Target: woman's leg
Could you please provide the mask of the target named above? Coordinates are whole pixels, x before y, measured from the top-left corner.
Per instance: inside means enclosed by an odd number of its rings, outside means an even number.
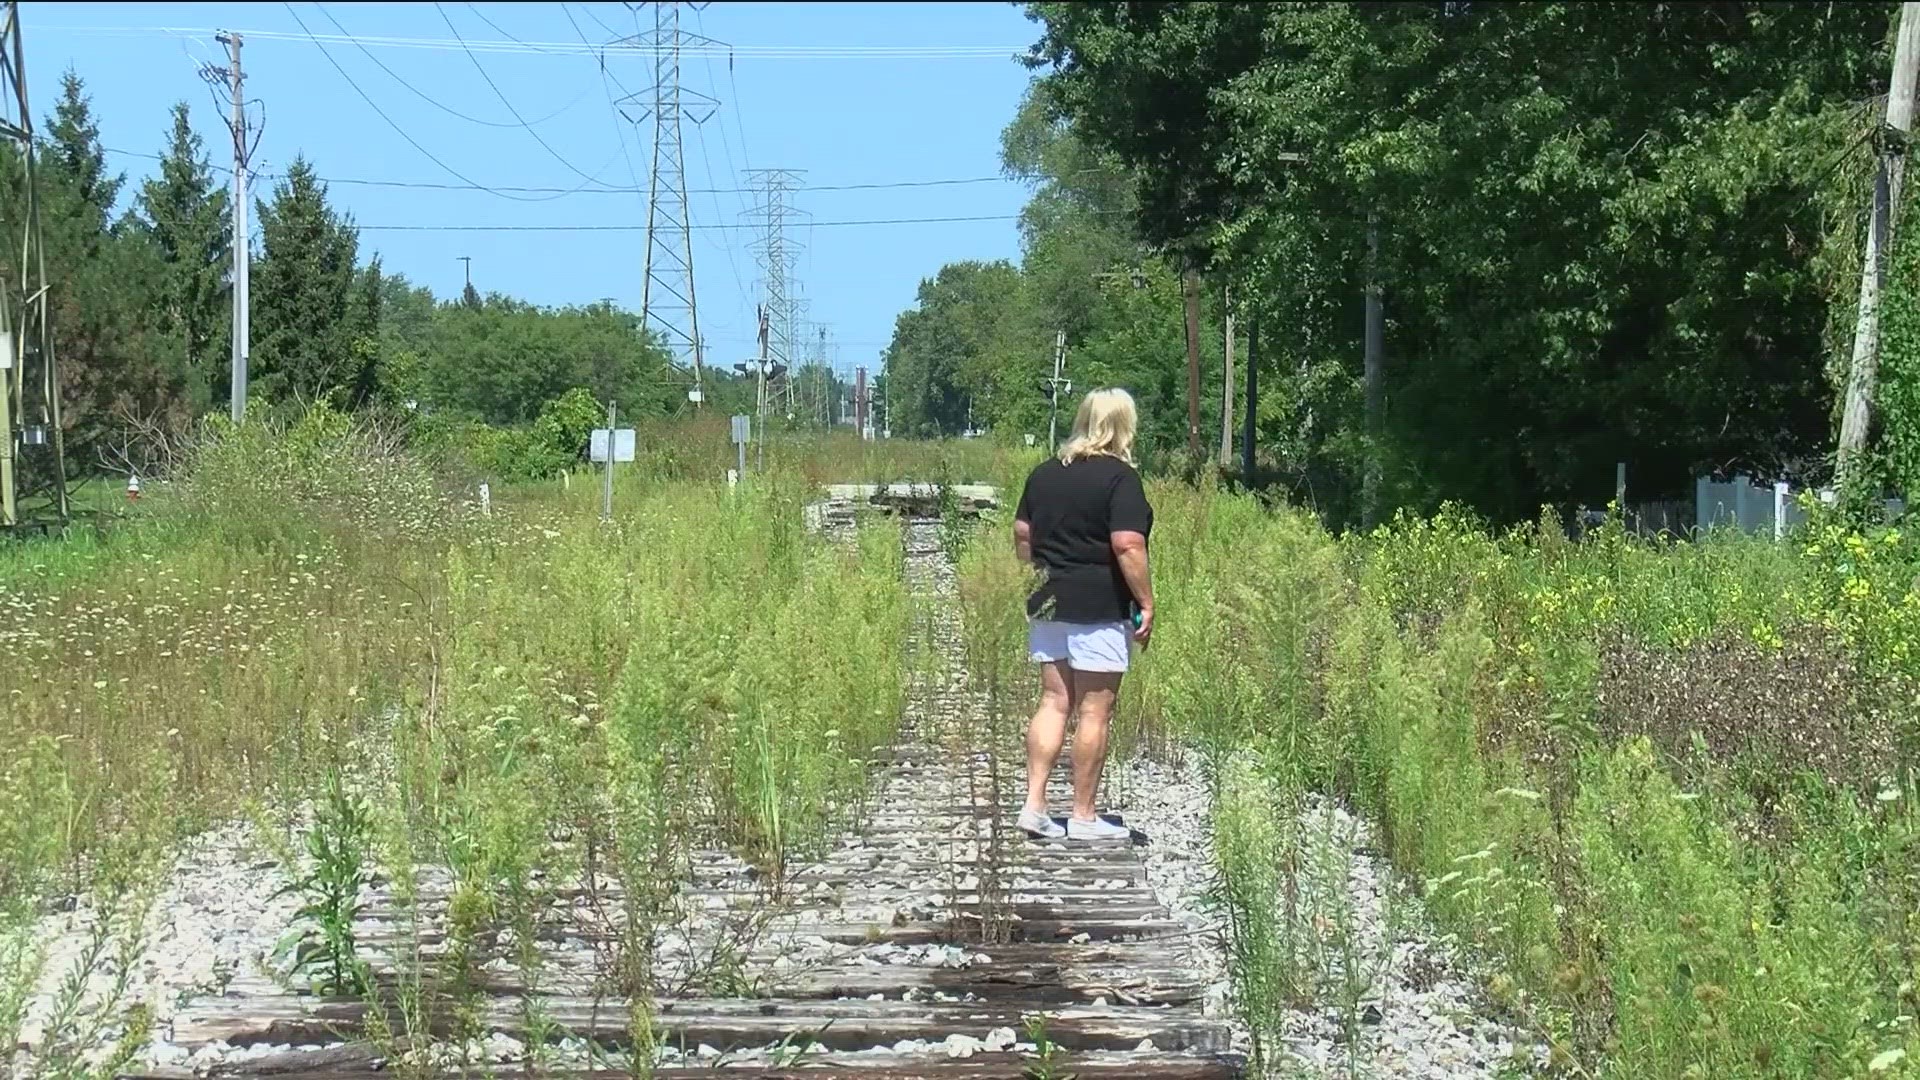
[[[1066,724],[1076,685],[1074,674],[1064,659],[1041,664],[1041,700],[1030,722],[1027,737],[1028,789],[1025,808],[1043,816],[1047,813],[1046,783],[1064,744]]]
[[[1071,676],[1077,722],[1073,756],[1074,794],[1071,814],[1074,819],[1085,822],[1096,819],[1096,799],[1107,753],[1109,726],[1122,676],[1119,672],[1074,671]]]

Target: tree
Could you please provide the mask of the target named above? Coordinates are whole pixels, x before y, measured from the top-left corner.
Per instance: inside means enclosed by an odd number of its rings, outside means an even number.
[[[158,174],[143,181],[137,200],[140,226],[166,266],[157,289],[162,300],[163,327],[177,340],[202,395],[215,383],[229,349],[231,250],[227,192],[215,183],[198,135],[191,128],[187,103],[179,102],[172,109],[172,125]]]
[[[666,415],[674,407],[676,390],[668,376],[668,357],[655,339],[642,334],[636,315],[602,304],[553,310],[494,295],[472,309],[464,301],[439,305],[421,347],[418,377],[424,401],[432,408],[447,409],[499,425],[519,425],[535,421],[545,404],[577,388],[588,392],[596,402],[616,401],[622,415],[633,417]]]
[[[358,236],[350,220],[336,213],[327,201],[327,190],[304,157],[296,157],[268,200],[257,204],[263,250],[252,275],[253,377],[262,396],[312,400],[338,393],[354,398],[369,360],[355,344],[369,335],[365,311],[365,288],[357,267]]]
[[[1136,226],[1151,243],[1208,260],[1216,277],[1234,280],[1259,322],[1275,411],[1263,411],[1262,443],[1289,449],[1285,466],[1326,508],[1350,505],[1362,454],[1384,456],[1388,495],[1416,508],[1460,498],[1501,519],[1529,517],[1542,501],[1597,503],[1610,495],[1616,460],[1646,495],[1687,490],[1696,470],[1733,464],[1777,473],[1804,462],[1827,442],[1826,334],[1856,252],[1850,228],[1860,103],[1875,92],[1890,6],[1735,3],[1033,4],[1048,94],[1078,139],[1119,161],[1135,176]],[[1384,444],[1370,449],[1357,405],[1368,220],[1378,221],[1388,324]]]
[[[1016,339],[1014,320],[1022,288],[1017,269],[1002,260],[993,263],[967,262],[945,265],[936,277],[920,283],[916,308],[900,315],[884,363],[892,379],[893,401],[899,420],[894,431],[912,435],[956,435],[965,428],[970,410],[978,416],[993,412],[998,390],[1021,391],[1011,386],[1011,372],[1034,366],[1018,362],[1022,344],[1029,353],[1043,348],[1043,342]]]
[[[183,351],[161,329],[156,283],[161,279],[159,255],[138,229],[112,223],[123,177],[109,174],[84,84],[72,70],[63,76],[61,96],[43,129],[48,134],[36,156],[36,187],[31,197],[37,202],[48,288],[47,303],[61,375],[62,418],[69,469],[77,474],[95,464],[100,441],[128,413],[167,424],[186,420],[185,367]],[[20,224],[25,221],[28,197],[25,162],[10,140],[0,155],[0,216],[9,224],[9,242],[0,246],[0,275],[19,282]]]
[[[62,210],[79,217],[71,224],[94,245],[86,253],[96,252],[98,239],[106,235],[120,188],[124,183],[124,174],[109,175],[97,124],[91,115],[91,105],[79,75],[70,67],[62,75],[62,94],[48,126],[50,141],[40,164],[44,174],[57,178],[62,191],[71,201]]]

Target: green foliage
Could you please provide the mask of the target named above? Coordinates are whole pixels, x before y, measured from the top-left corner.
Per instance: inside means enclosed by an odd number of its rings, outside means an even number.
[[[339,771],[330,771],[306,837],[306,866],[288,868],[291,880],[282,893],[299,895],[304,903],[294,915],[298,923],[283,946],[294,951],[293,973],[307,977],[312,993],[326,995],[362,991],[368,976],[358,956],[354,923],[362,909],[361,894],[373,881],[372,867],[367,864],[372,819],[366,801],[360,794],[349,790]]]
[[[1380,455],[1391,502],[1429,510],[1452,498],[1509,521],[1547,503],[1599,502],[1620,459],[1646,495],[1683,494],[1697,471],[1738,463],[1751,471],[1812,470],[1829,436],[1827,361],[1837,330],[1850,330],[1867,125],[1859,107],[1883,76],[1891,5],[1297,4],[1238,5],[1030,3],[1043,30],[1035,54],[1048,116],[1130,180],[1139,235],[1179,260],[1193,258],[1236,287],[1262,334],[1266,373],[1260,440],[1290,484],[1336,522],[1349,520],[1366,457]],[[1364,259],[1369,222],[1378,227],[1387,316],[1385,445],[1368,447],[1359,407]]]
[[[1918,553],[1902,529],[1857,534],[1838,518],[1819,518],[1797,545],[1721,537],[1683,546],[1636,540],[1614,526],[1577,546],[1548,526],[1490,533],[1457,509],[1336,540],[1302,512],[1266,513],[1251,500],[1156,484],[1156,588],[1162,628],[1130,677],[1119,730],[1147,747],[1178,740],[1202,752],[1213,787],[1218,902],[1228,919],[1237,1007],[1267,1045],[1302,999],[1347,992],[1315,981],[1322,936],[1304,927],[1320,917],[1339,927],[1339,898],[1320,896],[1303,800],[1333,798],[1374,819],[1385,854],[1423,892],[1428,913],[1494,969],[1484,992],[1547,1044],[1560,1069],[1585,1075],[1671,1077],[1856,1076],[1896,1051],[1920,1052],[1911,1009],[1920,879],[1912,864],[1915,742],[1909,706],[1920,671]],[[993,545],[974,545],[962,567],[970,636],[1004,634],[1010,663],[1018,625],[973,625],[974,610],[1018,600]]]
[[[227,191],[214,180],[200,138],[191,128],[188,106],[182,101],[172,108],[172,125],[158,175],[143,181],[136,203],[138,227],[157,250],[165,268],[158,291],[163,300],[164,327],[181,344],[198,393],[207,393],[220,379],[229,352],[230,296],[226,280],[232,260]],[[206,399],[189,403],[204,408]]]
[[[443,304],[424,313],[408,312],[414,326],[390,340],[388,347],[410,348],[419,358],[414,396],[422,408],[448,411],[503,427],[533,422],[547,404],[574,389],[585,389],[599,403],[616,400],[622,418],[634,420],[668,414],[684,393],[668,372],[666,353],[639,329],[638,317],[604,305],[549,310],[494,295],[478,306]],[[402,302],[416,307],[421,300],[406,296]]]
[[[1920,242],[1910,226],[1896,234],[1881,302],[1879,378],[1873,405],[1879,424],[1879,456],[1886,482],[1912,506],[1920,496]]]
[[[68,70],[38,153],[35,192],[42,231],[50,320],[55,333],[61,369],[66,456],[77,467],[91,466],[104,448],[102,442],[128,413],[174,427],[184,422],[193,393],[184,340],[168,332],[161,255],[134,224],[114,221],[113,210],[125,177],[108,172],[90,102],[77,75]],[[26,163],[12,142],[0,151],[0,208],[8,222],[24,221],[27,207]],[[18,235],[7,250],[0,250],[0,274],[17,283],[26,280],[18,264],[21,251]]]
[[[257,202],[262,251],[252,273],[252,379],[262,395],[313,403],[325,398],[341,404],[353,403],[361,381],[361,365],[354,343],[374,330],[373,314],[355,300],[359,238],[350,221],[327,204],[327,190],[305,157],[296,157],[268,200]]]

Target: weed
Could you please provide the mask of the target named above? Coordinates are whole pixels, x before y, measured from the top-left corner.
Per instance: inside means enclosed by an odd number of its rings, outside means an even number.
[[[290,881],[280,894],[298,894],[303,901],[295,916],[297,924],[281,947],[293,951],[292,973],[306,978],[315,994],[341,994],[359,991],[366,983],[366,974],[357,953],[355,922],[362,908],[361,892],[372,883],[372,870],[366,863],[372,825],[364,798],[349,790],[339,771],[330,772],[306,837],[306,866],[287,868]]]
[[[1156,484],[1155,568],[1162,629],[1130,679],[1117,742],[1148,750],[1184,743],[1201,749],[1212,788],[1219,881],[1212,898],[1229,923],[1234,999],[1268,1060],[1291,1007],[1331,1003],[1349,1026],[1381,971],[1339,887],[1351,858],[1299,823],[1305,799],[1326,799],[1373,819],[1381,848],[1405,879],[1421,883],[1431,917],[1492,969],[1491,1002],[1540,1036],[1556,1069],[1578,1075],[1747,1077],[1895,1072],[1920,1051],[1910,959],[1920,948],[1914,779],[1920,736],[1910,714],[1920,670],[1920,536],[1819,519],[1793,544],[1708,535],[1691,544],[1640,541],[1611,526],[1575,545],[1553,529],[1488,530],[1457,511],[1402,519],[1367,536],[1330,537],[1305,516],[1210,492]],[[993,671],[985,651],[1010,645],[1019,609],[987,544],[962,559],[974,677]]]
[[[1029,1041],[1034,1044],[1033,1063],[1023,1070],[1023,1075],[1029,1080],[1074,1080],[1076,1075],[1064,1069],[1062,1048],[1050,1039],[1047,1026],[1047,1019],[1044,1014],[1035,1014],[1026,1018],[1024,1026]]]

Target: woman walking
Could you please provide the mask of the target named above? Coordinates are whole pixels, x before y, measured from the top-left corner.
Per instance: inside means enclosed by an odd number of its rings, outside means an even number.
[[[1107,752],[1109,726],[1120,683],[1130,659],[1129,638],[1145,648],[1153,630],[1153,598],[1148,570],[1147,543],[1153,516],[1131,456],[1138,416],[1133,398],[1122,389],[1089,392],[1078,408],[1072,435],[1057,457],[1044,462],[1029,475],[1015,515],[1015,545],[1020,558],[1038,568],[1044,580],[1028,601],[1030,657],[1041,666],[1041,695],[1027,733],[1028,791],[1017,825],[1031,835],[1044,838],[1117,839],[1130,837],[1129,829],[1097,816],[1095,801]],[[1046,781],[1061,751],[1070,714],[1078,718],[1073,755],[1073,805],[1065,828],[1048,815]]]

